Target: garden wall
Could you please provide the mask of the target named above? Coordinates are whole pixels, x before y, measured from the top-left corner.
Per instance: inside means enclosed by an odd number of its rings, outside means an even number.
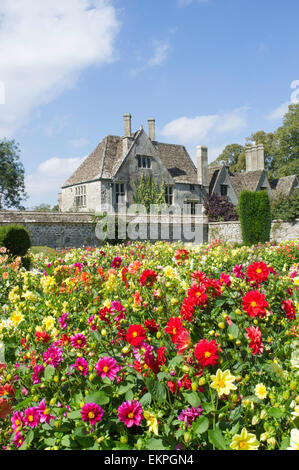
[[[240,224],[237,220],[233,222],[221,222],[209,223],[209,242],[218,239],[222,241],[228,241],[233,242],[242,243],[242,240]],[[271,235],[271,241],[275,241],[292,240],[299,238],[299,219],[291,222],[275,221],[272,222]]]
[[[15,223],[26,227],[31,235],[32,246],[46,246],[59,249],[66,248],[75,248],[85,246],[97,246],[101,245],[101,240],[97,237],[96,226],[91,213],[69,213],[6,211],[0,212],[0,225]],[[137,223],[136,216],[127,216],[127,222],[131,224],[131,228],[133,232],[133,236],[141,240],[165,240],[169,241],[180,240],[187,242],[191,242],[195,240],[196,245],[208,241],[208,223],[206,216],[191,216],[191,218],[184,219],[187,224],[185,229],[182,224],[184,222],[180,216],[171,216],[167,217],[163,216],[141,216],[139,220],[139,226]]]

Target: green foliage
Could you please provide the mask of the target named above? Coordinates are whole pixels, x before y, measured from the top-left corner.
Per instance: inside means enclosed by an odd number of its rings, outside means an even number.
[[[278,199],[272,200],[271,205],[272,219],[275,220],[291,221],[299,218],[299,189],[297,189],[289,196],[282,196]]]
[[[253,245],[262,242],[266,242],[270,240],[271,220],[271,210],[269,197],[267,191],[250,192],[252,191],[243,190],[240,196],[238,210],[240,220],[243,243],[246,245]]]
[[[5,246],[12,256],[25,256],[28,250],[31,246],[31,242],[29,232],[25,227],[11,224],[13,225],[9,225],[0,227],[0,246]]]
[[[158,184],[152,176],[153,175],[148,175],[142,174],[139,180],[134,181],[133,185],[135,193],[133,199],[135,204],[141,204],[145,206],[148,213],[150,210],[150,206],[153,204],[165,204],[165,185],[163,181],[160,188]]]
[[[245,149],[242,145],[238,144],[230,144],[225,147],[223,151],[216,160],[216,162],[213,162],[210,166],[216,163],[220,164],[224,164],[228,166],[233,173],[238,171],[245,170]]]
[[[0,175],[0,210],[11,208],[23,209],[21,204],[22,200],[26,199],[24,176],[24,168],[19,159],[19,148],[14,140],[5,140],[0,141],[0,166],[1,170]]]

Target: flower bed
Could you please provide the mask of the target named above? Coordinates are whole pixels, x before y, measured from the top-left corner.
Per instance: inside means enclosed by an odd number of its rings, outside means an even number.
[[[29,273],[20,267],[19,259],[11,263],[3,248],[0,254],[0,445],[5,449],[92,449],[96,450],[191,449],[277,449],[299,448],[298,347],[298,296],[299,274],[298,243],[290,242],[238,248],[219,242],[186,250],[183,245],[159,242],[155,244],[137,243],[126,246],[106,246],[100,249],[87,248],[60,252],[55,256],[32,254],[33,266]]]

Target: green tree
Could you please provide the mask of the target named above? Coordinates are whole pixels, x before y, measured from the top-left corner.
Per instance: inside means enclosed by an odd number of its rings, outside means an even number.
[[[299,175],[299,104],[291,104],[287,112],[284,117],[282,126],[277,129],[275,133],[275,138],[277,147],[277,151],[274,155],[272,165],[273,176],[278,177],[294,174]]]
[[[133,197],[134,204],[141,204],[145,206],[149,213],[151,204],[165,204],[165,185],[163,181],[160,188],[158,184],[151,175],[142,174],[141,177],[133,182],[133,186],[135,193]]]
[[[228,166],[232,172],[235,172],[245,170],[245,149],[242,145],[238,144],[230,144],[225,147],[222,153],[218,156],[216,160],[209,165],[212,166],[219,164],[224,164]]]
[[[24,176],[25,172],[19,157],[19,147],[14,140],[9,140],[5,139],[0,142],[0,210],[11,208],[23,209],[21,202],[26,199]]]

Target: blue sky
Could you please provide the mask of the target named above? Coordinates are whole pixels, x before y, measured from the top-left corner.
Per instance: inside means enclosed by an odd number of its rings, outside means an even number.
[[[1,0],[0,10],[0,138],[14,138],[20,145],[22,161],[25,167],[27,191],[30,197],[26,204],[28,208],[43,203],[56,204],[60,185],[69,177],[79,164],[107,134],[123,135],[123,113],[131,113],[133,130],[138,129],[142,123],[146,131],[148,117],[156,117],[156,139],[165,142],[184,144],[194,160],[197,145],[207,145],[209,149],[209,160],[213,161],[226,145],[232,143],[244,144],[246,137],[258,130],[272,131],[279,126],[290,102],[299,95],[299,33],[298,24],[299,0],[61,0],[13,0]]]

